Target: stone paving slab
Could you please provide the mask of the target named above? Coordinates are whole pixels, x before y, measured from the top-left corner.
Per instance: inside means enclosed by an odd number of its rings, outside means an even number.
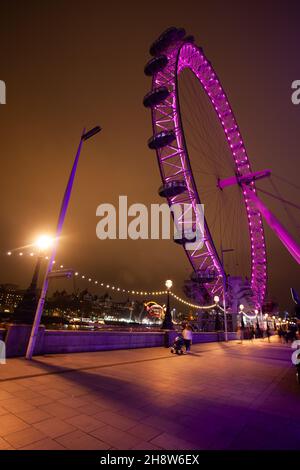
[[[295,372],[291,362],[292,349],[288,346],[278,343],[275,337],[271,343],[261,340],[238,342],[201,344],[193,345],[192,355],[173,356],[166,348],[154,348],[40,356],[29,362],[22,358],[7,359],[7,365],[0,365],[0,450],[17,449],[92,449],[96,450],[113,449],[177,449],[300,449],[300,388],[295,379]]]

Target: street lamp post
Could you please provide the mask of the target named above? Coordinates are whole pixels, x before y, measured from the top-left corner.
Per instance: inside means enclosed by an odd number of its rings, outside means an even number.
[[[223,288],[223,300],[224,318],[224,331],[225,341],[228,341],[228,331],[227,322],[226,305],[226,300],[225,295],[226,297],[225,285]],[[217,305],[218,307],[220,299],[219,296],[215,296],[214,299],[214,301]]]
[[[239,313],[241,317],[240,325],[241,323],[240,330],[240,338],[242,344],[244,337],[244,332],[245,326],[243,316],[244,305],[242,304],[240,304],[239,307]]]
[[[215,330],[218,331],[219,331],[219,316],[218,309],[216,313],[215,326]],[[215,295],[217,296],[214,296],[214,301],[217,307],[219,307],[219,296]]]
[[[165,316],[162,325],[162,329],[171,330],[173,329],[173,325],[170,307],[170,290],[173,284],[174,283],[170,280],[168,280],[165,283],[166,288],[167,286],[167,304]]]
[[[62,202],[58,219],[56,234],[53,245],[51,255],[48,262],[40,295],[28,345],[26,355],[26,359],[31,360],[33,355],[39,327],[42,315],[49,282],[49,275],[52,269],[57,251],[59,238],[61,234],[67,210],[70,198],[75,176],[81,151],[83,142],[90,138],[102,129],[98,126],[97,126],[86,133],[84,128],[79,144],[77,151],[66,188]]]

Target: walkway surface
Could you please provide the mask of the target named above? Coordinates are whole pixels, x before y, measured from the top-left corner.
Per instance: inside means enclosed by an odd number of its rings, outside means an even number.
[[[57,355],[36,357],[31,363],[23,359],[9,359],[6,365],[0,365],[0,449],[222,449],[300,449],[300,388],[295,379],[295,372],[291,362],[291,347],[279,344],[275,338],[271,344],[258,340],[241,344],[237,342],[194,345],[192,355],[172,356],[168,349],[161,348]]]

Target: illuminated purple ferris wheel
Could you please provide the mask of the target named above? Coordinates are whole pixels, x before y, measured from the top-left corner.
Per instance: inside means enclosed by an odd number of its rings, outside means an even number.
[[[256,308],[261,306],[265,298],[267,277],[267,265],[265,240],[261,214],[251,196],[256,194],[255,181],[269,175],[269,171],[252,172],[249,160],[239,128],[225,92],[211,64],[204,54],[202,49],[194,44],[194,38],[186,35],[185,30],[172,27],[165,31],[151,46],[150,53],[153,57],[145,67],[145,74],[152,77],[152,90],[144,97],[144,105],[152,110],[153,135],[148,142],[149,148],[156,151],[162,182],[159,194],[167,199],[169,205],[182,204],[191,204],[194,211],[195,227],[199,222],[197,218],[196,205],[201,203],[205,204],[204,244],[191,251],[186,249],[186,239],[181,241],[194,272],[194,276],[204,277],[203,284],[211,300],[217,295],[222,295],[227,276],[222,254],[227,251],[234,251],[236,275],[243,269],[244,274],[249,277],[253,296],[253,304]],[[188,128],[192,112],[198,106],[202,113],[191,126],[196,132],[198,141],[202,139],[202,147],[197,149],[192,140],[192,132]],[[225,227],[239,238],[243,235],[243,249],[232,245],[232,239],[220,230],[215,229],[221,218]],[[196,92],[188,103],[184,102],[184,88]],[[226,202],[222,205],[209,206],[214,198]],[[180,82],[182,76],[188,73],[189,83]],[[230,213],[237,202],[238,207],[234,215]],[[211,193],[206,186],[208,179],[212,187]],[[242,256],[245,260],[243,268],[239,260]],[[196,165],[200,166],[198,179]],[[224,139],[221,144],[215,141],[219,139]],[[210,279],[204,278],[210,272]],[[194,152],[194,160],[190,155]]]

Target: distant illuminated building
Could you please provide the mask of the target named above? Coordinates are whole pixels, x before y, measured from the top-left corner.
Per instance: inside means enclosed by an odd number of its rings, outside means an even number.
[[[24,290],[20,290],[17,285],[13,284],[3,284],[1,285],[0,286],[0,311],[6,311],[13,312],[15,308],[19,305],[23,298],[24,294]]]

